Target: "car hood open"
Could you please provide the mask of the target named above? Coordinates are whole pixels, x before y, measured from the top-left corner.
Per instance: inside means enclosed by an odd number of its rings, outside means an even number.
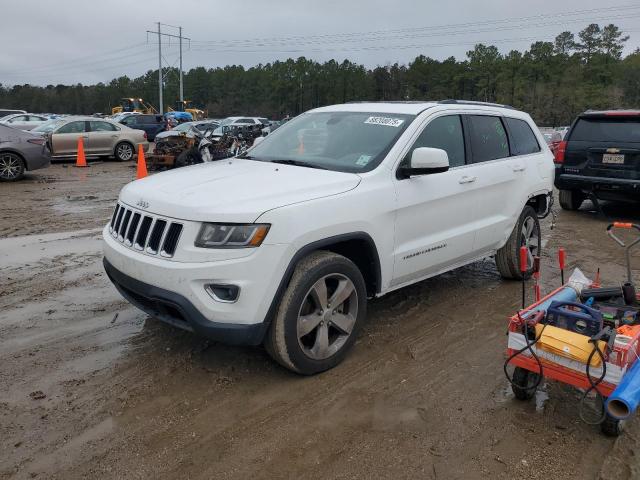
[[[159,215],[185,220],[219,222],[253,222],[263,213],[271,209],[346,192],[356,187],[360,181],[359,175],[311,168],[234,158],[182,168],[153,175],[131,183],[124,187],[120,196],[121,201],[135,208],[142,209]]]

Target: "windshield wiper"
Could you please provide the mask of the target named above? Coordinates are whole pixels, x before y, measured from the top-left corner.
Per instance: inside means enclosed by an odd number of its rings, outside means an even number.
[[[251,160],[255,158],[249,155],[245,152],[237,156],[236,158],[245,159],[249,159]]]
[[[289,165],[319,169],[325,170],[329,170],[328,168],[315,164],[305,162],[296,160],[286,159],[281,159],[279,160],[271,160],[271,163],[275,163]]]

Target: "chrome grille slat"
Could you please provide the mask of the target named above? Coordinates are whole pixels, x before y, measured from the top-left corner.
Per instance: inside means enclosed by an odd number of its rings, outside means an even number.
[[[142,251],[146,246],[147,241],[150,229],[153,223],[153,218],[149,216],[145,216],[142,221],[134,244],[134,248]]]
[[[156,219],[150,235],[148,245],[146,249],[147,253],[157,254],[161,243],[160,243],[163,238],[164,232],[166,228],[167,221],[162,219]]]
[[[123,204],[117,203],[109,225],[110,234],[127,247],[149,255],[160,255],[169,259],[174,256],[183,228],[183,224],[137,210]]]
[[[122,242],[124,241],[124,235],[131,217],[131,210],[127,209],[124,214],[124,219],[123,217],[122,222],[118,231],[118,240]]]
[[[140,221],[141,213],[135,212],[132,217],[129,226],[125,235],[125,245],[130,246],[133,244],[133,240],[138,229]]]
[[[171,257],[175,252],[176,247],[183,228],[182,224],[176,223],[172,223],[167,230],[167,233],[164,240],[162,244],[161,252],[160,252],[162,256]]]

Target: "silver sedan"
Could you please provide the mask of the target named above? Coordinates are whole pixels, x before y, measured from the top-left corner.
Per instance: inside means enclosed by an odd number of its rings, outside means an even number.
[[[77,152],[78,139],[82,137],[84,150],[87,156],[113,156],[120,161],[128,161],[133,159],[140,144],[146,153],[149,147],[145,131],[135,130],[107,119],[100,119],[93,117],[68,117],[68,118],[52,120],[34,129],[33,132],[41,134],[47,137],[49,146],[54,158],[66,158],[76,156]]]
[[[26,130],[30,130],[39,126],[43,124],[49,120],[49,118],[43,115],[29,114],[11,114],[13,115],[8,115],[0,119],[0,124],[5,124],[9,126],[17,129]]]

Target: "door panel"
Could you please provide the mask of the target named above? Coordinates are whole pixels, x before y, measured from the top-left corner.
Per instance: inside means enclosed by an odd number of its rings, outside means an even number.
[[[88,135],[85,131],[85,126],[86,122],[82,121],[78,121],[65,124],[52,134],[52,143],[53,155],[58,156],[66,156],[75,155],[77,152],[77,148],[78,138],[82,136],[85,148],[88,140]]]
[[[436,273],[474,257],[473,247],[475,232],[473,211],[475,186],[478,174],[476,165],[465,165],[466,161],[464,134],[460,115],[443,115],[430,120],[417,138],[400,165],[407,164],[414,149],[420,147],[440,148],[448,153],[450,168],[447,172],[420,176],[395,181],[397,200],[396,225],[396,237],[394,253],[394,271],[392,287]]]
[[[118,137],[119,131],[116,130],[116,127],[107,122],[99,121],[90,121],[90,131],[88,135],[87,148],[87,153],[98,155],[112,154]]]
[[[473,246],[476,226],[474,221],[473,208],[474,185],[477,180],[477,165],[452,169],[443,173],[422,176],[396,182],[398,205],[396,221],[396,245],[394,253],[394,276],[392,284],[394,286],[437,273],[451,265],[461,263],[474,257]]]
[[[475,191],[474,214],[477,230],[473,248],[476,252],[480,253],[497,249],[508,236],[523,206],[519,203],[521,195],[518,191],[518,179],[523,179],[529,166],[524,157],[510,157],[508,137],[501,117],[486,115],[467,115],[464,122],[468,127],[473,163],[478,167]]]

